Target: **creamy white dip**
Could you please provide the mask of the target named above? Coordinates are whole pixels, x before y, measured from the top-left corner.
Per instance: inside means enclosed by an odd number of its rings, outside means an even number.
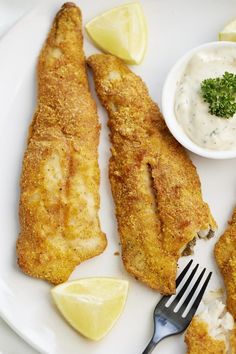
[[[226,71],[236,74],[236,48],[220,47],[218,48],[208,48],[197,53],[189,60],[181,79],[177,84],[175,100],[175,114],[178,122],[182,127],[190,139],[199,146],[215,150],[231,150],[236,148],[236,113],[232,118],[226,119],[212,115],[208,112],[209,108],[208,103],[204,102],[200,90],[201,83],[204,79],[211,78],[222,77]]]

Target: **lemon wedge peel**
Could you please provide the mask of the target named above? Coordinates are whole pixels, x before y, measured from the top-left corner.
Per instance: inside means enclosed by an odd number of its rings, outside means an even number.
[[[218,37],[219,41],[231,41],[236,42],[236,19],[234,19],[230,21],[219,34]]]
[[[87,338],[97,341],[101,339],[111,330],[123,311],[126,301],[128,290],[128,281],[114,278],[87,278],[68,282],[58,285],[51,290],[52,297],[57,307],[66,320],[70,323],[70,325]]]
[[[140,64],[144,57],[147,49],[147,27],[145,18],[140,3],[135,2],[122,5],[109,10],[96,17],[86,24],[85,28],[89,36],[96,45],[98,47],[105,52],[112,54],[124,60],[128,64]]]

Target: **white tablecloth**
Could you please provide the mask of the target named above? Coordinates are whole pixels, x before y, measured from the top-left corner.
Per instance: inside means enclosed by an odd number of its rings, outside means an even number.
[[[34,0],[0,0],[0,36],[4,35],[4,34],[14,23],[19,18],[37,2]],[[39,354],[27,344],[0,318],[0,354]]]

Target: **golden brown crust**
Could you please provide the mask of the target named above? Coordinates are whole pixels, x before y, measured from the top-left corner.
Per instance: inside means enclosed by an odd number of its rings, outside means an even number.
[[[109,113],[109,126],[111,130],[112,153],[109,172],[113,195],[115,200],[118,225],[122,246],[122,256],[126,269],[137,278],[156,290],[166,294],[175,292],[176,263],[185,245],[194,238],[198,231],[210,228],[215,229],[216,225],[210,213],[208,206],[202,200],[199,178],[194,167],[183,148],[179,145],[168,131],[158,107],[151,99],[147,89],[142,80],[130,71],[122,61],[110,55],[100,54],[91,56],[88,60],[88,64],[93,69],[97,93],[102,103]]]
[[[226,354],[226,346],[223,340],[219,340],[215,339],[209,334],[207,325],[204,321],[200,320],[196,317],[194,317],[191,323],[186,332],[185,339],[187,346],[187,354]]]
[[[66,3],[58,13],[39,58],[38,69],[38,79],[39,83],[37,107],[29,133],[27,149],[25,153],[21,178],[20,219],[21,230],[17,245],[18,262],[23,271],[32,276],[45,279],[56,284],[66,281],[76,265],[85,260],[101,253],[106,246],[106,239],[100,228],[98,216],[99,202],[99,191],[98,144],[100,128],[95,104],[91,97],[88,86],[83,48],[81,14],[79,8],[72,3]]]
[[[216,244],[214,252],[217,263],[223,276],[226,288],[227,294],[227,306],[236,321],[236,207],[235,209],[232,218],[227,229]]]
[[[235,326],[231,334],[230,339],[230,344],[231,350],[230,354],[236,354],[236,328]]]

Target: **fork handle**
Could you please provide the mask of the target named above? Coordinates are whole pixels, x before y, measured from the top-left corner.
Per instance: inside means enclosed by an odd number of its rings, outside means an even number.
[[[153,338],[149,343],[145,349],[142,354],[148,354],[152,353],[152,352],[158,343],[159,341],[155,342],[154,343]]]

